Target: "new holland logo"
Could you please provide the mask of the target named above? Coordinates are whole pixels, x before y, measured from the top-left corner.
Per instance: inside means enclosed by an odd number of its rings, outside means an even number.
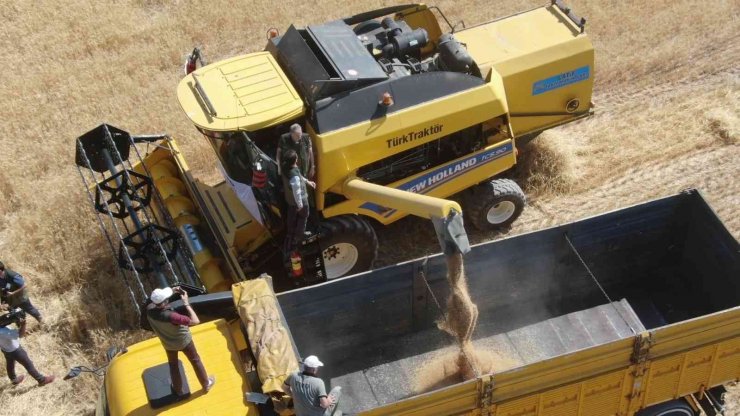
[[[512,153],[513,149],[512,143],[506,143],[506,144],[472,155],[468,158],[442,166],[432,170],[425,174],[401,184],[394,186],[398,189],[414,193],[425,194],[429,192],[433,189],[457,177],[464,175],[500,158],[501,157]],[[385,217],[389,217],[397,212],[397,210],[381,206],[374,203],[366,202],[359,207],[365,209],[372,211]]]
[[[424,193],[424,191],[427,187],[431,188],[436,184],[444,181],[448,178],[454,175],[470,168],[477,163],[477,158],[474,157],[467,160],[459,162],[453,166],[448,167],[443,170],[432,175],[406,189],[407,191],[417,193]]]

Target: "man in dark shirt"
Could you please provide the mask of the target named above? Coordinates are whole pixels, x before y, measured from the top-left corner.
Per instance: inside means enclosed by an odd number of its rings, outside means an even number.
[[[189,304],[188,294],[178,286],[174,290],[168,287],[161,289],[155,289],[150,296],[151,303],[147,307],[147,318],[152,328],[160,339],[166,351],[174,393],[181,397],[188,396],[183,391],[183,384],[178,365],[178,352],[183,352],[190,362],[203,389],[207,393],[215,383],[215,375],[208,376],[193,341],[189,327],[200,323],[196,313]],[[189,316],[182,315],[174,311],[169,305],[169,298],[176,292],[180,294],[183,304],[186,308]]]
[[[38,322],[42,322],[41,314],[32,304],[28,296],[26,284],[22,276],[18,273],[6,268],[4,264],[0,261],[0,290],[2,290],[2,303],[8,304],[10,308],[20,308],[27,313],[34,317]]]
[[[282,135],[279,140],[276,155],[276,159],[278,166],[278,173],[282,175],[283,162],[283,158],[288,150],[294,150],[298,156],[298,167],[302,176],[312,181],[315,174],[315,167],[314,158],[311,141],[309,135],[302,132],[302,127],[298,124],[294,124],[290,126],[290,132]]]
[[[307,357],[303,361],[304,370],[293,373],[287,377],[284,383],[285,390],[293,397],[294,409],[296,416],[328,416],[333,415],[336,411],[339,398],[341,394],[341,387],[336,386],[327,395],[324,381],[317,377],[318,370],[323,364],[316,356],[312,355]]]

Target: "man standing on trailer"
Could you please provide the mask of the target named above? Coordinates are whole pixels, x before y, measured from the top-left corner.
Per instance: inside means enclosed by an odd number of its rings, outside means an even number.
[[[158,336],[164,347],[167,355],[172,385],[175,394],[181,398],[185,398],[189,395],[183,391],[183,381],[179,370],[178,359],[178,353],[183,352],[190,362],[205,393],[208,393],[215,383],[215,377],[207,375],[206,371],[193,341],[189,327],[200,323],[198,316],[189,304],[188,293],[179,287],[173,288],[168,287],[155,289],[150,296],[151,303],[147,307],[146,315],[151,327]],[[178,293],[187,311],[188,316],[177,313],[169,305],[169,299],[174,293]]]
[[[6,268],[3,262],[0,261],[0,290],[2,290],[2,303],[7,303],[10,308],[20,308],[25,312],[34,317],[38,322],[42,322],[42,318],[40,312],[34,307],[29,298],[27,292],[27,287],[24,278],[18,273]]]
[[[325,384],[323,380],[317,376],[318,368],[324,365],[316,356],[312,355],[307,357],[303,361],[304,370],[293,373],[287,377],[284,383],[285,390],[293,397],[294,408],[296,416],[329,416],[334,414],[337,408],[337,404],[341,394],[341,387],[336,386],[327,394],[325,388]]]

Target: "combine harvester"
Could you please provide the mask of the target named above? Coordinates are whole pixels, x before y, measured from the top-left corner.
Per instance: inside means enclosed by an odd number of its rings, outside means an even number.
[[[391,7],[271,37],[265,50],[196,69],[181,81],[177,94],[184,111],[217,152],[226,181],[211,187],[193,177],[174,140],[166,135],[136,136],[105,124],[78,138],[76,162],[135,304],[140,305],[152,288],[180,284],[193,294],[191,304],[207,322],[192,330],[206,365],[219,379],[211,393],[174,404],[166,375],[166,357],[156,338],[112,355],[99,402],[98,415],[194,414],[253,415],[291,414],[289,397],[282,391],[282,382],[304,355],[317,354],[324,359],[330,383],[345,387],[339,408],[350,415],[630,415],[644,407],[644,415],[690,414],[688,409],[720,407],[720,385],[740,376],[740,323],[737,244],[697,193],[691,192],[548,230],[474,247],[466,259],[468,284],[480,314],[473,344],[479,353],[495,353],[497,359],[468,364],[477,371],[464,377],[458,367],[446,365],[455,342],[437,328],[436,321],[449,319],[438,302],[451,296],[441,255],[339,279],[372,268],[378,241],[368,219],[385,225],[411,214],[433,220],[445,254],[468,251],[460,204],[442,199],[461,192],[470,222],[482,230],[508,226],[518,217],[526,201],[515,182],[497,176],[515,165],[518,146],[546,129],[591,115],[593,49],[581,19],[556,0],[551,5],[444,35],[431,8],[421,5]],[[304,125],[316,149],[317,182],[310,236],[295,254],[299,260],[286,269],[280,248],[283,233],[282,194],[273,158],[277,139],[293,122]],[[265,347],[264,318],[276,329]],[[259,405],[246,400],[246,395],[267,399]],[[274,292],[310,285],[275,296]],[[186,377],[195,378],[186,364]]]
[[[526,198],[515,182],[499,176],[516,164],[517,146],[545,129],[590,116],[594,50],[583,28],[584,22],[559,3],[453,33],[443,33],[432,8],[422,5],[396,6],[301,29],[291,26],[283,35],[270,38],[264,51],[239,56],[193,70],[178,85],[178,98],[184,112],[213,147],[226,179],[213,187],[193,177],[173,138],[165,136],[134,136],[105,124],[79,137],[76,162],[109,237],[123,267],[134,298],[141,301],[152,287],[185,282],[214,292],[264,272],[274,276],[278,291],[321,282],[371,269],[377,253],[377,237],[370,222],[385,226],[409,214],[435,220],[440,234],[450,234],[449,227],[462,231],[462,210],[472,225],[485,230],[509,226],[523,210]],[[316,188],[308,229],[314,233],[293,253],[281,253],[284,230],[284,195],[274,160],[278,139],[294,123],[301,124],[312,139],[316,162]],[[442,199],[459,193],[462,204]],[[295,261],[287,269],[284,260],[290,254]],[[154,274],[154,279],[142,278],[141,274]]]

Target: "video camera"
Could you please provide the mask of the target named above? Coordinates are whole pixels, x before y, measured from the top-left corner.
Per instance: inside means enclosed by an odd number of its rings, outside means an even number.
[[[9,325],[13,323],[20,324],[21,320],[22,321],[26,319],[26,312],[19,308],[15,308],[0,316],[0,327],[4,327]]]

